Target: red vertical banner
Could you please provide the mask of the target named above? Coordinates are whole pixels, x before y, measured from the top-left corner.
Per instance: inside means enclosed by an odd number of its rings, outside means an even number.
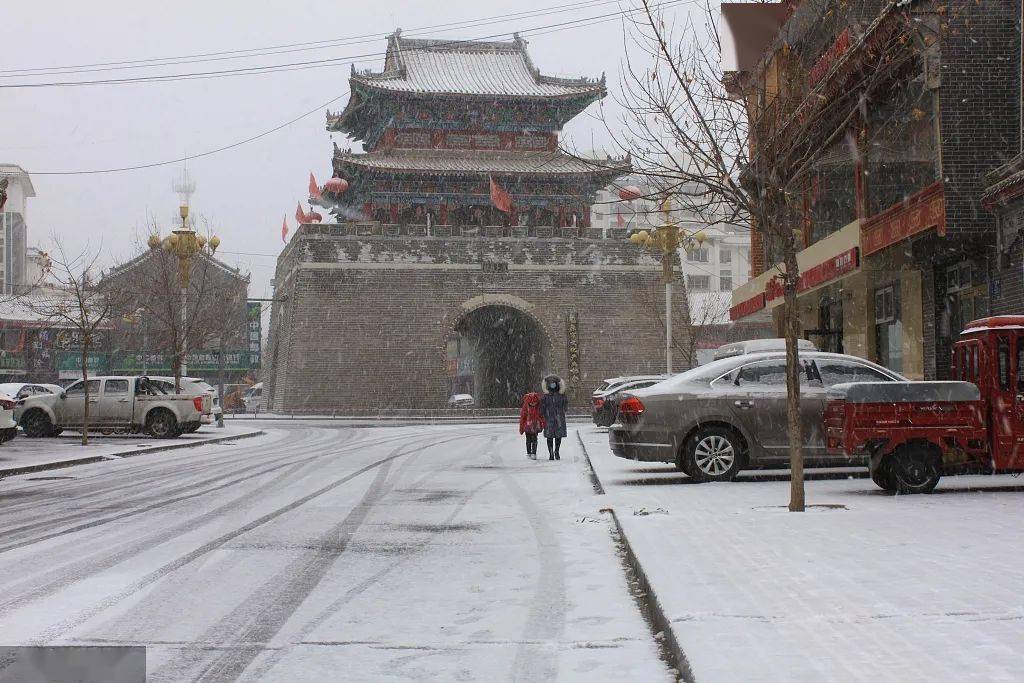
[[[287,242],[287,237],[289,230],[287,223],[287,218],[285,215],[283,222],[281,232],[281,236],[282,242]]]

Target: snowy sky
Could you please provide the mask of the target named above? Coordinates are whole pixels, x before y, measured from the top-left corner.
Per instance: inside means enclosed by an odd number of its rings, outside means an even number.
[[[295,202],[305,197],[310,170],[322,181],[330,175],[331,137],[324,129],[323,103],[346,92],[352,55],[358,68],[381,68],[385,34],[400,26],[411,37],[414,29],[562,6],[569,1],[520,0],[419,2],[313,2],[306,0],[259,2],[177,0],[173,3],[85,2],[47,2],[45,14],[35,2],[5,2],[0,17],[0,45],[4,46],[3,70],[29,69],[187,55],[358,37],[352,41],[316,50],[152,68],[75,74],[35,74],[23,79],[0,73],[0,85],[204,71],[345,57],[335,66],[250,76],[152,83],[67,87],[0,89],[0,161],[19,164],[31,173],[38,196],[29,204],[30,244],[47,248],[55,234],[70,248],[101,248],[108,265],[129,256],[153,219],[167,229],[176,213],[177,198],[170,186],[181,165],[100,175],[42,175],[43,171],[70,171],[145,164],[199,153],[252,136],[316,108],[316,112],[282,130],[247,145],[188,163],[198,188],[192,202],[194,209],[211,219],[223,242],[222,259],[252,273],[251,296],[269,296],[275,258],[281,247],[280,224],[286,214],[293,231]],[[621,6],[596,0],[584,6],[543,16],[511,17],[494,24],[414,34],[431,37],[506,39],[514,31],[524,31],[535,62],[544,73],[573,76],[607,73],[610,89],[617,89],[623,51],[622,20],[530,36],[527,29],[616,12]],[[601,148],[607,138],[594,115],[596,104],[566,129],[578,149]],[[667,10],[676,14],[693,10],[688,0]],[[329,108],[342,109],[348,97],[343,97]]]

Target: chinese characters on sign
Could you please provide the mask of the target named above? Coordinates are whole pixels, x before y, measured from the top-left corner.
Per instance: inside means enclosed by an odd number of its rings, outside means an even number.
[[[853,247],[813,267],[809,268],[800,275],[796,291],[801,292],[826,283],[856,270],[859,266],[859,251],[858,247]],[[772,278],[767,284],[765,294],[768,302],[784,296],[783,286],[780,278]]]
[[[569,375],[568,379],[570,386],[574,387],[578,386],[581,380],[580,368],[579,333],[579,325],[578,314],[575,308],[570,308],[567,317],[567,347],[568,367]]]
[[[934,228],[940,236],[945,235],[945,209],[943,185],[940,181],[866,221],[862,225],[861,242],[864,255],[870,255],[917,234]]]
[[[250,368],[259,368],[261,364],[262,319],[262,307],[261,302],[255,301],[251,301],[247,303],[247,323],[248,345],[250,364]]]

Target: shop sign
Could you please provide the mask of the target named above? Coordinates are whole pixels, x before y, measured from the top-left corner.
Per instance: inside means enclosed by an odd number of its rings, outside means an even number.
[[[753,297],[731,307],[730,310],[730,319],[734,321],[751,315],[764,308],[766,304],[765,294],[762,292]]]
[[[25,356],[20,353],[5,351],[0,351],[0,370],[22,370],[26,368]]]
[[[126,375],[172,373],[173,359],[172,354],[158,353],[127,353],[125,354],[116,354],[111,360],[110,364],[113,372]],[[218,372],[221,367],[220,353],[216,351],[197,351],[186,354],[186,361],[189,375]],[[230,350],[223,353],[223,369],[227,372],[235,372],[246,371],[252,369],[251,353],[246,350]]]
[[[75,372],[80,373],[82,369],[82,355],[80,351],[64,351],[58,358],[57,368],[59,372]],[[107,355],[103,353],[89,353],[86,358],[86,364],[88,371],[92,374],[98,374],[106,368]]]
[[[836,279],[856,270],[859,266],[859,251],[858,247],[853,247],[819,264],[804,271],[800,276],[797,288],[797,292],[803,292]],[[784,289],[780,278],[774,278],[766,284],[766,300],[771,301],[784,296]]]
[[[885,248],[903,241],[914,235],[933,229],[941,236],[945,236],[945,208],[943,184],[939,181],[912,196],[908,199],[865,221],[862,227],[861,242],[864,255],[871,255]]]
[[[249,301],[247,304],[247,317],[248,345],[250,367],[255,369],[260,367],[262,335],[262,303],[258,301]]]
[[[568,380],[572,387],[578,386],[581,381],[579,341],[579,324],[578,313],[575,308],[570,308],[567,317],[567,351],[569,375]]]
[[[808,80],[811,87],[818,83],[832,67],[840,57],[848,51],[850,47],[850,33],[849,29],[845,29],[837,38],[833,44],[818,58],[810,70]]]

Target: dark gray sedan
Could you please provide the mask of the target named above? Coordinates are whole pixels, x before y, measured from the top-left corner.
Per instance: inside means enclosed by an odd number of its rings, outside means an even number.
[[[629,392],[620,398],[618,418],[608,431],[611,450],[621,458],[672,463],[699,481],[730,481],[743,468],[784,464],[788,459],[785,359],[784,351],[749,354],[715,361],[678,375],[647,388]],[[828,456],[821,427],[827,387],[844,382],[908,381],[897,373],[863,359],[841,354],[802,351],[800,355],[801,401],[805,463],[810,466],[828,466],[857,464],[842,456]]]

